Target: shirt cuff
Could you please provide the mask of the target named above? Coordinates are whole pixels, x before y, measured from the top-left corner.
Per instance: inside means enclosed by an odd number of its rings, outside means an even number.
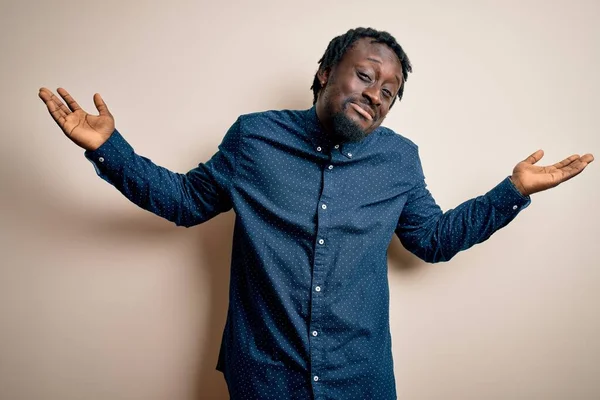
[[[530,196],[523,196],[512,182],[508,176],[499,184],[496,187],[489,191],[487,195],[491,197],[493,206],[498,210],[504,213],[511,214],[516,214],[530,205],[531,201]]]
[[[98,175],[104,178],[107,173],[120,171],[134,153],[134,151],[130,144],[124,139],[117,129],[115,129],[109,138],[97,150],[86,150],[83,155],[92,163]]]

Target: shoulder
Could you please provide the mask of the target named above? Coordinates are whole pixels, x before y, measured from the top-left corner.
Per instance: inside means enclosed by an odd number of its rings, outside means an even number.
[[[418,148],[417,144],[403,135],[389,128],[382,126],[380,126],[373,132],[376,136],[378,142],[390,150],[403,152],[418,153]]]
[[[380,159],[388,162],[396,168],[403,171],[403,174],[398,174],[398,178],[409,175],[420,176],[421,164],[418,147],[413,141],[389,128],[380,126],[372,134],[374,135],[373,140],[370,141],[369,150]]]
[[[245,141],[252,141],[257,140],[261,142],[276,143],[286,143],[298,141],[305,141],[306,131],[306,110],[270,110],[250,113],[241,115],[238,119],[237,123],[241,138]]]
[[[242,129],[255,128],[263,128],[275,126],[283,127],[286,126],[296,126],[303,122],[306,110],[291,110],[286,109],[282,110],[270,110],[254,112],[240,115],[238,120],[242,128]]]

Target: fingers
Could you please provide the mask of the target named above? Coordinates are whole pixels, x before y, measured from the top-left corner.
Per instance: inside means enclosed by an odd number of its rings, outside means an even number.
[[[587,165],[587,163],[582,163],[579,159],[568,166],[564,168],[561,169],[562,175],[561,182],[563,182],[577,175],[583,171],[583,170]]]
[[[71,113],[71,110],[64,105],[60,99],[56,96],[49,90],[45,88],[41,88],[39,94],[40,97],[46,102],[51,101],[60,111],[61,115],[65,116]]]
[[[41,88],[39,94],[39,95],[45,102],[52,101],[60,111],[62,116],[66,117],[70,113],[82,109],[78,104],[66,90],[62,88],[58,88],[57,91],[61,96],[67,103],[68,107],[56,96],[52,92],[46,88]]]
[[[51,98],[57,106],[65,115],[65,116],[71,113],[72,112],[61,100],[61,99],[56,96],[50,91],[47,91],[51,94]]]
[[[543,150],[539,149],[541,150],[538,150],[529,156],[524,160],[522,161],[524,162],[532,165],[536,163],[542,158],[544,154]]]
[[[95,93],[93,98],[94,102],[94,103],[100,114],[100,115],[104,115],[106,116],[111,115],[105,103],[101,97],[99,93]]]
[[[546,173],[552,173],[557,170],[561,171],[565,175],[565,180],[580,173],[588,164],[594,161],[593,155],[588,153],[581,157],[576,154],[570,156],[561,161],[549,166],[541,167],[541,172]],[[543,150],[538,150],[523,161],[524,162],[532,165],[538,162],[543,156]]]
[[[78,104],[65,89],[61,88],[58,88],[57,91],[61,96],[66,101],[68,106],[71,111],[81,110],[81,108]]]
[[[49,90],[45,88],[41,88],[38,95],[43,100],[47,107],[51,115],[58,124],[63,128],[66,118],[67,114],[64,109],[60,107],[55,96]]]
[[[594,160],[593,155],[588,153],[581,157],[575,154],[553,165],[553,167],[559,169],[584,168],[590,163]]]
[[[560,168],[560,172],[562,173],[562,177],[560,181],[563,182],[574,177],[582,172],[586,168],[588,164],[594,160],[593,156],[591,154],[587,154],[582,157],[578,157],[569,164]],[[568,157],[570,158],[574,156]]]
[[[580,159],[579,155],[575,154],[563,160],[552,165],[554,167],[558,169],[565,168],[563,167],[567,166],[576,160]]]
[[[43,100],[52,116],[62,129],[69,114],[80,110],[83,111],[79,105],[67,91],[63,88],[58,88],[57,91],[66,102],[68,107],[62,102],[60,98],[54,95],[51,91],[44,87],[41,87],[38,96]],[[94,96],[94,103],[101,116],[112,116],[100,94],[96,93]]]
[[[589,164],[590,163],[594,161],[594,157],[593,155],[588,153],[581,157],[581,160]]]

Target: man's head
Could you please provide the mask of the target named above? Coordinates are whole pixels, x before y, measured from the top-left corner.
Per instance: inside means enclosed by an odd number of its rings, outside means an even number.
[[[408,58],[401,47],[389,33],[368,28],[353,29],[331,40],[323,56],[319,61],[319,68],[314,78],[312,88],[318,117],[321,123],[327,131],[342,140],[349,141],[360,141],[380,125],[397,99],[401,100],[408,72],[412,72],[412,67]]]

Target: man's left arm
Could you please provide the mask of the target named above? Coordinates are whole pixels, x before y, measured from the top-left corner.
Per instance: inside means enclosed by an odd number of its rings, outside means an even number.
[[[486,194],[464,202],[455,208],[443,213],[427,189],[423,179],[409,193],[407,202],[398,221],[396,232],[405,248],[427,262],[448,261],[460,251],[467,249],[488,239],[493,233],[513,220],[519,212],[530,204],[530,195],[556,186],[578,175],[594,158],[590,153],[583,156],[573,155],[553,165],[541,167],[535,165],[543,156],[543,151],[539,150],[516,165],[511,176],[505,179]],[[420,163],[418,170],[422,174]]]

